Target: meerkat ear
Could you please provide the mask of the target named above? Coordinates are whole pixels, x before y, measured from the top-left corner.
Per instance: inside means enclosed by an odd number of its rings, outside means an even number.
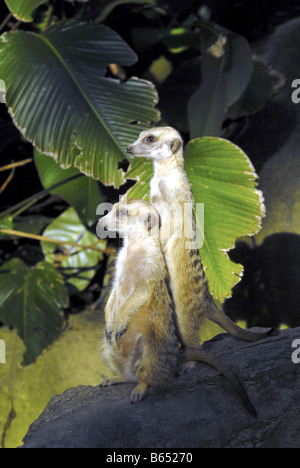
[[[176,139],[172,139],[170,143],[170,148],[172,152],[172,153],[176,153],[179,149],[181,147],[182,143],[180,138],[174,138]]]

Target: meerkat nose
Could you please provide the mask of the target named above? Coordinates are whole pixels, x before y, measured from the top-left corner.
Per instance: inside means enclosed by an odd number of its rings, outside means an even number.
[[[133,148],[130,146],[128,146],[127,149],[127,153],[132,153],[133,152]]]

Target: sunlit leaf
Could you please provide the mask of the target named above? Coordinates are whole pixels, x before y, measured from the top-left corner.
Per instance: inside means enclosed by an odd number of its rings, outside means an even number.
[[[106,242],[90,232],[86,228],[81,222],[76,212],[73,208],[69,208],[48,225],[44,231],[43,236],[60,241],[75,243],[78,247],[69,244],[64,246],[54,244],[42,241],[41,244],[46,260],[63,268],[69,283],[73,284],[79,291],[85,289],[95,274],[97,264],[103,256],[102,251],[106,247]],[[87,246],[92,246],[88,249],[83,248]]]
[[[215,137],[205,137],[192,140],[186,145],[184,155],[186,171],[192,186],[195,203],[204,203],[204,228],[198,219],[199,240],[204,237],[204,243],[200,252],[211,292],[215,298],[222,302],[231,295],[231,290],[240,279],[243,269],[242,265],[236,264],[229,259],[227,253],[234,245],[236,240],[243,236],[252,235],[259,231],[261,226],[261,220],[264,215],[264,207],[262,193],[256,188],[257,176],[250,160],[241,149],[229,141]],[[136,180],[135,184],[126,194],[128,198],[143,198],[149,201],[150,183],[153,173],[152,162],[137,157],[132,163],[130,168],[126,175],[130,179]]]
[[[130,180],[136,180],[135,185],[128,190],[126,194],[127,197],[130,198],[144,199],[149,201],[150,191],[150,182],[153,175],[153,165],[152,161],[147,160],[140,158],[135,158],[131,163],[129,170],[126,174],[126,178]]]
[[[227,251],[233,247],[235,242],[240,237],[254,234],[261,228],[261,220],[264,215],[264,208],[262,194],[256,187],[257,176],[250,161],[244,152],[231,142],[218,138],[203,137],[189,142],[185,150],[185,167],[192,186],[193,193],[196,203],[204,203],[204,227],[198,224],[198,229],[204,230],[204,244],[200,252],[211,291],[214,297],[221,301],[230,296],[233,286],[239,281],[243,269],[242,265],[234,263],[228,258]]]
[[[48,0],[5,0],[7,6],[15,18],[16,18],[21,21],[26,22],[31,22],[33,19],[32,15],[35,9],[40,5],[44,3]]]

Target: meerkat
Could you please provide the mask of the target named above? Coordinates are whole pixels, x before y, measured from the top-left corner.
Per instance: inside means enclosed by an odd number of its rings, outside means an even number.
[[[155,208],[148,202],[138,200],[120,201],[115,205],[110,213],[100,219],[99,225],[111,231],[117,231],[124,239],[124,244],[117,256],[112,290],[105,308],[106,334],[104,346],[104,355],[115,375],[112,379],[103,382],[102,387],[124,382],[138,383],[131,395],[131,402],[136,402],[142,400],[146,394],[149,386],[160,387],[165,387],[175,375],[179,356],[179,346],[174,323],[172,301],[168,292],[166,283],[167,271],[160,244],[159,235],[159,216]]]
[[[150,199],[157,209],[161,218],[160,238],[163,252],[169,273],[170,286],[174,301],[180,331],[186,346],[194,348],[200,345],[199,335],[200,327],[206,317],[220,326],[239,340],[254,341],[268,337],[274,331],[258,332],[241,328],[229,319],[227,315],[216,306],[209,291],[207,280],[195,239],[195,231],[194,200],[190,183],[184,168],[183,147],[183,141],[179,133],[171,127],[157,127],[141,132],[139,138],[127,148],[127,152],[135,156],[151,159],[154,165],[154,174],[150,184]],[[191,240],[194,245],[191,249]],[[183,216],[185,212],[190,213]]]
[[[111,212],[99,220],[100,227],[117,232],[124,238],[124,244],[117,257],[113,287],[105,309],[106,330],[103,349],[104,355],[114,374],[112,378],[104,381],[101,385],[108,386],[128,382],[138,383],[131,394],[131,403],[141,401],[145,396],[150,386],[161,388],[168,386],[176,374],[179,365],[188,361],[202,361],[215,367],[230,381],[247,409],[252,415],[256,416],[256,412],[241,382],[234,372],[226,366],[216,357],[201,348],[196,349],[186,348],[179,331],[172,298],[167,287],[168,274],[159,238],[159,213],[150,203],[140,200],[119,201],[114,207]]]

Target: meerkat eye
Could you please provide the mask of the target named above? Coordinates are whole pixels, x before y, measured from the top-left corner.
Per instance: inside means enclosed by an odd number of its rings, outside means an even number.
[[[122,208],[118,210],[117,215],[118,216],[127,216],[128,214],[128,210],[123,208]]]
[[[148,143],[152,143],[157,140],[156,139],[153,135],[151,135],[147,137],[146,136],[145,141]]]

